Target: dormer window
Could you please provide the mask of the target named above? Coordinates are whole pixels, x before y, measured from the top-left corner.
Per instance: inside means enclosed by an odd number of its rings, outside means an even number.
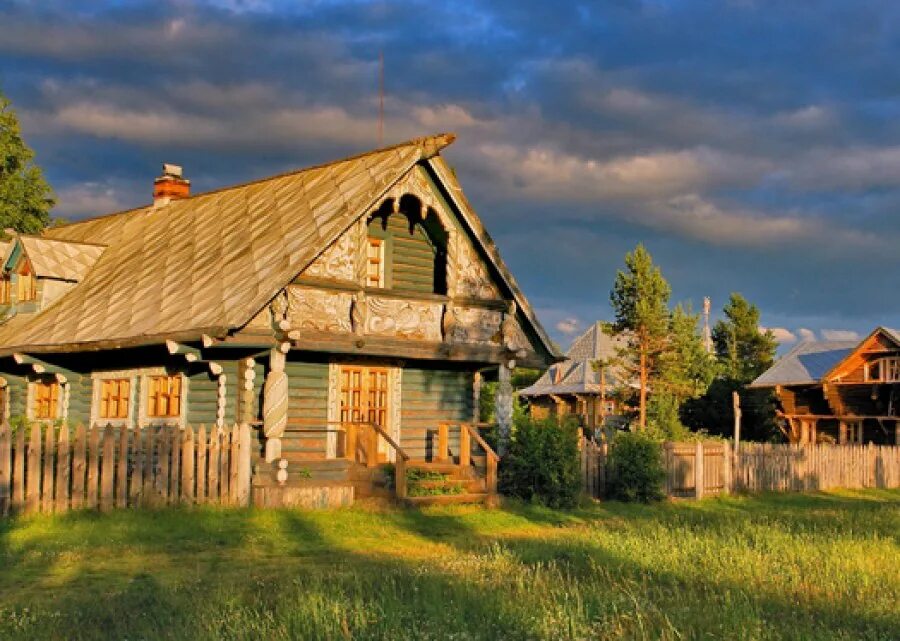
[[[374,288],[385,288],[385,244],[382,238],[369,237],[367,243],[367,267],[366,286]]]
[[[23,302],[34,301],[36,298],[36,281],[34,275],[27,262],[23,262],[22,266],[17,276],[17,302]]]

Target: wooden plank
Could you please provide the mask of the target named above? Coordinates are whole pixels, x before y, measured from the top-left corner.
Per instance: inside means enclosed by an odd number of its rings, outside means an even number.
[[[131,434],[132,443],[131,452],[131,460],[132,464],[129,476],[128,506],[140,506],[143,487],[144,463],[144,434],[140,427],[135,427]]]
[[[71,471],[72,476],[71,483],[71,509],[81,509],[84,505],[85,478],[87,469],[87,437],[84,425],[80,424],[75,428],[75,433],[73,449],[73,457]]]
[[[69,441],[69,425],[63,424],[59,431],[59,438],[56,450],[56,460],[57,466],[56,471],[55,512],[63,512],[69,510],[70,497],[71,493],[70,486],[71,456]]]
[[[156,434],[158,463],[157,467],[158,473],[156,479],[156,491],[158,498],[159,504],[167,504],[169,497],[169,462],[170,452],[169,452],[171,441],[167,428],[163,427]]]
[[[43,456],[42,465],[43,469],[42,476],[41,510],[45,513],[52,513],[54,506],[54,485],[56,430],[52,424],[46,426],[44,432]]]
[[[100,428],[95,425],[91,427],[88,438],[87,450],[88,458],[86,501],[85,506],[90,509],[94,509],[98,507],[98,493],[100,477]]]
[[[470,466],[471,460],[471,436],[467,425],[461,425],[460,430],[459,445],[460,449],[459,454],[459,464],[461,468],[465,470]]]
[[[194,486],[195,463],[194,458],[194,433],[192,427],[186,426],[183,432],[181,454],[181,502],[187,504],[193,504],[195,499]]]
[[[170,430],[170,450],[171,454],[170,487],[170,493],[169,504],[175,504],[180,501],[180,490],[181,450],[182,430],[178,428],[174,428]]]
[[[24,510],[25,502],[25,465],[26,455],[25,426],[20,426],[17,430],[14,439],[14,447],[12,477],[12,498],[11,511],[18,514]]]
[[[157,499],[156,494],[156,483],[157,445],[155,437],[154,428],[149,426],[141,430],[145,445],[143,448],[143,463],[144,467],[141,500],[141,505],[154,505]]]
[[[239,486],[238,482],[240,462],[240,433],[238,425],[234,425],[231,431],[231,437],[229,463],[230,463],[229,472],[229,497],[231,505],[237,505],[239,500]]]
[[[114,485],[115,463],[115,438],[112,426],[103,429],[100,477],[100,511],[109,511],[114,505]]]
[[[243,422],[238,428],[239,437],[238,446],[237,505],[243,507],[250,506],[251,465],[252,439],[249,425]]]
[[[128,495],[128,477],[129,467],[128,463],[129,453],[129,429],[123,425],[118,427],[118,449],[116,473],[116,494],[115,501],[116,507],[121,508],[127,507]]]
[[[11,427],[5,423],[0,426],[0,516],[5,516],[9,514],[11,506],[12,482],[12,440]]]
[[[40,498],[41,464],[42,459],[41,452],[41,425],[37,423],[32,425],[27,455],[25,512],[27,514],[36,513],[40,508]]]
[[[210,429],[209,439],[210,439],[209,455],[207,463],[208,467],[208,492],[209,500],[213,502],[218,502],[220,497],[220,485],[219,480],[221,467],[220,460],[220,450],[221,428],[215,427]]]
[[[446,423],[440,423],[438,427],[438,450],[436,458],[438,462],[447,462],[449,459],[449,425]]]
[[[705,482],[704,471],[704,447],[702,441],[697,441],[695,448],[694,473],[694,495],[696,499],[702,499],[704,494],[704,486]]]
[[[196,442],[196,500],[199,504],[207,502],[206,475],[206,461],[207,441],[205,425],[201,424],[198,431]]]

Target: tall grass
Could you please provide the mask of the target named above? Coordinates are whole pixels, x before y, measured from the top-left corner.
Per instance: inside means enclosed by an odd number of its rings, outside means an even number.
[[[75,514],[16,520],[0,525],[0,638],[148,639],[897,639],[900,628],[900,492],[871,492],[732,498],[653,506],[607,504],[566,512],[514,505],[498,511],[464,506],[423,511],[356,508],[329,512],[193,510]]]

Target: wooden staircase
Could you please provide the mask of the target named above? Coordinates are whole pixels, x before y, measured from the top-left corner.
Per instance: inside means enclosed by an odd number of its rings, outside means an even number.
[[[486,479],[479,477],[470,465],[467,470],[457,463],[441,463],[421,461],[407,461],[407,485],[406,496],[400,498],[402,503],[409,506],[421,506],[473,503],[496,504],[496,494],[489,493]]]

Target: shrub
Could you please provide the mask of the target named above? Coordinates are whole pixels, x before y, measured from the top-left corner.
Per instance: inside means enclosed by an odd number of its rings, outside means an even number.
[[[610,498],[628,502],[648,502],[660,500],[664,497],[663,484],[665,477],[661,442],[639,432],[624,432],[618,434],[610,450],[608,461],[608,494]]]
[[[577,502],[580,490],[580,463],[578,447],[578,426],[571,422],[560,423],[553,419],[536,421],[520,413],[516,418],[508,453],[501,461],[499,476],[500,491],[505,495],[517,497],[529,501],[538,501],[551,507],[573,507]]]

